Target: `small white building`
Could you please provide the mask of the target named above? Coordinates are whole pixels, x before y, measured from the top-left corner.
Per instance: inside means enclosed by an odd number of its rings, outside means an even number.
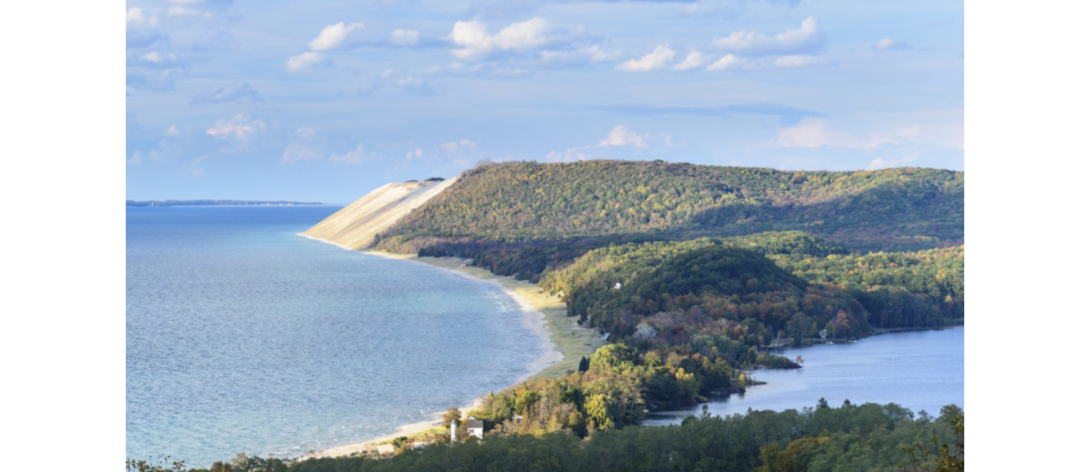
[[[467,423],[467,431],[470,436],[474,436],[479,439],[483,438],[484,428],[483,421],[470,416]]]

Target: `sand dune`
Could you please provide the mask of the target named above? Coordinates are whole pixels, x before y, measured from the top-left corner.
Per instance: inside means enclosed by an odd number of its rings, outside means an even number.
[[[306,231],[302,235],[339,245],[344,248],[357,250],[366,248],[372,245],[377,234],[391,226],[414,209],[418,207],[457,181],[456,177],[442,181],[432,181],[397,183],[390,183],[376,189],[332,215]]]

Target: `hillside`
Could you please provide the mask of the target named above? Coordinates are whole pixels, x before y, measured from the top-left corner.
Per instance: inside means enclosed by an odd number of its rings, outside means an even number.
[[[457,179],[444,180],[428,180],[420,182],[390,183],[376,189],[340,210],[306,231],[303,235],[353,249],[363,249],[371,246],[376,235],[397,222],[402,218],[453,184]]]
[[[473,414],[485,420],[489,431],[535,433],[564,430],[579,436],[641,423],[646,407],[701,402],[709,395],[745,391],[751,368],[799,368],[799,363],[771,352],[781,346],[856,339],[884,330],[930,328],[960,323],[964,316],[963,173],[928,169],[896,169],[850,172],[796,172],[655,162],[590,161],[566,164],[508,163],[479,167],[434,187],[384,186],[307,232],[356,248],[370,247],[425,256],[457,256],[491,272],[536,282],[543,292],[562,295],[570,316],[605,335],[610,343],[579,362],[579,369],[554,378],[539,378],[491,395]]]
[[[963,241],[964,172],[909,168],[844,172],[788,172],[769,169],[710,166],[665,162],[585,161],[572,163],[549,164],[518,162],[487,165],[466,172],[456,184],[387,230],[376,243],[381,249],[412,253],[439,245],[491,242],[516,243],[569,240],[605,236],[647,235],[680,239],[702,236],[733,236],[768,231],[802,230],[857,250],[913,250],[960,245]]]
[[[734,237],[622,244],[592,250],[560,270],[548,272],[539,283],[543,290],[564,295],[570,315],[612,334],[611,340],[628,339],[642,322],[665,334],[657,340],[674,345],[697,334],[708,335],[710,340],[734,338],[755,347],[779,337],[800,338],[815,336],[816,331],[828,325],[830,337],[858,337],[876,328],[887,329],[938,326],[964,316],[964,247],[896,253],[847,254],[833,245],[805,233],[787,232]],[[749,323],[752,339],[730,331],[734,325]],[[674,337],[664,336],[672,328]]]

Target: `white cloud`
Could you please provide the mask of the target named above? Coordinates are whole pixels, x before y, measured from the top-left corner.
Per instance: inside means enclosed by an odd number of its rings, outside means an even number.
[[[206,133],[217,139],[225,140],[232,138],[242,143],[246,143],[254,136],[265,131],[266,127],[264,121],[260,119],[251,119],[241,112],[228,120],[221,119],[213,126],[207,129]]]
[[[367,151],[363,143],[359,143],[355,149],[350,150],[343,154],[339,155],[330,155],[329,160],[335,163],[350,165],[356,165],[364,163],[368,161],[381,158],[381,154],[374,151]]]
[[[726,69],[737,66],[742,65],[744,61],[733,54],[727,54],[722,57],[707,67],[706,70],[711,71],[725,70]]]
[[[465,148],[475,149],[479,144],[468,139],[461,139],[463,140],[445,143],[440,146],[447,152],[452,152],[461,149],[467,149]]]
[[[640,134],[623,125],[618,125],[611,129],[607,136],[594,145],[586,145],[569,148],[562,152],[552,151],[544,157],[549,161],[572,161],[592,158],[597,154],[601,154],[602,151],[595,151],[596,149],[617,148],[627,146],[638,148],[647,148],[647,140],[651,136],[647,134]],[[670,136],[666,135],[660,135],[667,145],[672,145]]]
[[[214,9],[228,7],[234,2],[231,0],[168,0],[168,3],[176,4],[167,10],[167,16],[202,16],[206,18],[213,18],[213,12],[189,7],[191,6],[199,6]],[[185,6],[177,6],[179,5],[187,5]]]
[[[146,161],[154,162],[175,160],[182,155],[183,148],[177,139],[163,139],[158,142],[156,146],[146,151],[138,150],[134,151],[131,157],[126,159],[127,165],[140,165]],[[172,125],[162,134],[170,138],[179,138],[182,134],[176,126]]]
[[[823,65],[828,63],[827,59],[818,56],[800,55],[790,55],[777,58],[774,62],[775,67],[787,68],[804,67],[820,65]]]
[[[337,50],[345,46],[345,42],[351,32],[358,30],[362,30],[365,26],[361,23],[351,23],[346,25],[343,21],[325,27],[314,40],[311,41],[308,45],[311,50],[316,52]]]
[[[282,162],[291,163],[316,159],[320,156],[321,141],[318,138],[317,133],[312,127],[299,127],[293,134],[289,143],[286,147],[282,155]]]
[[[831,127],[829,121],[823,118],[809,118],[802,120],[799,124],[780,130],[777,136],[776,145],[780,147],[797,148],[839,147],[844,148],[873,149],[885,146],[908,146],[934,148],[959,149],[963,148],[963,112],[959,110],[916,113],[902,116],[872,116],[867,118],[862,126],[869,128],[850,132]]]
[[[149,16],[140,8],[134,7],[127,10],[126,15],[126,29],[135,28],[157,27],[159,23],[157,16]]]
[[[644,136],[637,133],[622,125],[617,125],[611,130],[606,138],[601,140],[595,147],[620,146],[631,145],[640,148],[646,147]]]
[[[485,24],[477,20],[456,22],[449,37],[452,42],[462,48],[450,51],[454,56],[464,60],[479,60],[483,59],[495,51],[523,51],[535,49],[560,39],[560,36],[549,34],[552,29],[551,25],[547,20],[536,17],[524,22],[512,23],[495,34],[489,34]]]
[[[197,9],[178,6],[174,6],[169,8],[166,12],[167,16],[182,17],[187,17],[198,16],[206,13],[202,11]],[[210,14],[206,14],[206,16],[210,16]]]
[[[504,50],[509,49],[521,50],[534,48],[542,45],[550,39],[546,34],[550,26],[547,20],[535,17],[525,22],[517,23],[513,23],[502,30],[494,36],[494,40],[497,47]]]
[[[418,89],[424,85],[423,79],[419,77],[415,76],[407,76],[396,80],[397,86],[404,88],[411,88]]]
[[[133,152],[132,156],[126,159],[126,164],[131,165],[138,166],[142,164],[143,160],[143,151],[137,150]]]
[[[357,89],[357,95],[362,96],[368,96],[382,89],[399,89],[407,93],[421,96],[425,96],[431,94],[432,90],[428,82],[422,77],[418,75],[407,75],[400,77],[395,77],[395,71],[392,69],[386,69],[373,79],[369,81],[361,83]]]
[[[317,52],[308,52],[291,57],[286,64],[287,69],[292,72],[307,72],[313,70],[314,66],[318,65],[326,61],[326,56]]]
[[[778,134],[778,143],[780,147],[795,148],[814,148],[829,145],[832,141],[826,126],[826,121],[822,119],[809,118],[803,120],[797,125],[783,129]]]
[[[788,54],[808,52],[817,52],[824,49],[825,41],[825,35],[820,30],[817,19],[813,17],[807,17],[802,23],[799,29],[790,30],[770,36],[753,31],[736,31],[725,37],[714,38],[711,46],[724,50],[752,55],[779,54]]]
[[[876,51],[898,50],[909,49],[910,47],[906,41],[902,40],[897,40],[890,38],[884,38],[879,41],[871,48]]]
[[[149,62],[158,64],[165,62],[168,58],[164,56],[157,52],[149,52],[140,57],[142,62]],[[169,55],[169,60],[174,58],[174,55]]]
[[[869,137],[864,137],[830,129],[827,119],[817,118],[809,118],[803,120],[797,125],[782,129],[778,134],[777,142],[780,147],[791,148],[813,148],[826,147],[859,148],[876,148],[885,144],[899,144],[905,141],[905,136],[897,136],[898,132],[880,134]]]
[[[881,157],[876,158],[870,162],[866,169],[868,170],[872,170],[895,167],[900,167],[915,161],[918,157],[918,154],[914,154],[909,156],[899,158]]]
[[[675,58],[676,52],[667,45],[660,45],[652,52],[638,59],[631,59],[617,66],[617,70],[632,72],[644,72],[658,70],[663,68]]]
[[[389,43],[400,46],[412,46],[418,44],[420,39],[419,31],[413,30],[396,29],[389,34]]]
[[[163,38],[157,29],[160,25],[158,17],[153,15],[149,15],[140,8],[134,7],[126,10],[126,44],[131,47],[136,47],[147,46]]]
[[[300,142],[293,141],[287,144],[289,145],[283,148],[283,154],[279,159],[292,165],[293,163],[306,160],[318,159],[318,152],[312,147]]]
[[[673,70],[683,71],[693,69],[701,66],[708,59],[705,55],[697,51],[692,51],[682,62],[672,67]]]
[[[549,152],[544,159],[551,162],[568,162],[589,159],[580,149],[583,148],[571,148],[561,153],[554,150]]]
[[[161,53],[156,51],[153,51],[142,54],[139,58],[133,65],[153,69],[159,69],[173,67],[178,67],[182,66],[176,55],[169,53]]]

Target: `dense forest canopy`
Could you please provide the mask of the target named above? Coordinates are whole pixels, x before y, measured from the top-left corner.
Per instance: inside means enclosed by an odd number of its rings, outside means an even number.
[[[614,161],[586,161],[555,164],[520,162],[485,165],[465,173],[457,183],[391,228],[379,243],[379,248],[414,252],[443,241],[557,241],[606,235],[665,234],[677,237],[742,235],[765,231],[802,230],[857,249],[876,250],[910,250],[959,245],[963,239],[964,176],[962,172],[911,168],[842,172],[810,171],[779,171],[770,169],[710,166],[679,163]]]
[[[956,321],[964,315],[964,247],[938,249],[903,253],[844,254],[841,248],[804,233],[764,233],[741,237],[631,243],[591,250],[563,269],[547,272],[538,283],[544,290],[564,295],[571,315],[613,334],[613,339],[627,339],[641,322],[655,328],[660,342],[668,330],[687,339],[699,333],[721,338],[733,332],[734,328],[752,318],[760,322],[749,331],[760,339],[748,344],[759,347],[785,335],[799,342],[825,328],[830,337],[857,337],[877,328],[908,328],[936,326]]]
[[[617,429],[598,432],[586,440],[565,432],[489,436],[481,442],[474,438],[455,444],[436,443],[421,449],[404,448],[392,457],[354,457],[311,459],[295,463],[241,455],[232,461],[216,464],[210,469],[193,469],[189,471],[242,472],[323,472],[424,470],[631,471],[688,470],[699,471],[760,471],[917,470],[964,471],[964,413],[955,405],[944,406],[938,418],[922,412],[918,415],[898,405],[854,404],[848,402],[833,408],[821,399],[816,407],[778,412],[764,411],[726,417],[690,417],[677,426]],[[131,460],[127,470],[145,472],[184,471],[184,463],[168,468]]]
[[[507,163],[481,167],[466,173],[457,183],[391,228],[379,241],[379,248],[431,256],[458,256],[497,273],[534,281],[544,291],[562,296],[571,316],[607,335],[611,343],[580,364],[580,370],[555,379],[537,379],[494,394],[475,415],[486,420],[492,434],[566,432],[579,436],[640,424],[645,408],[697,403],[714,393],[741,392],[754,381],[751,368],[799,368],[799,364],[774,353],[777,347],[858,338],[883,330],[925,328],[960,323],[964,315],[963,173],[928,169],[897,169],[851,172],[796,172],[655,162],[592,161],[567,164]]]
[[[964,303],[963,281],[964,247],[893,253],[849,253],[845,248],[809,234],[793,231],[761,233],[743,236],[683,240],[611,241],[611,245],[589,250],[561,268],[550,268],[538,278],[541,289],[562,296],[572,317],[609,335],[610,344],[600,349],[576,371],[555,379],[537,379],[490,395],[484,405],[472,414],[487,421],[489,430],[499,434],[565,431],[578,435],[639,424],[646,408],[696,403],[715,393],[740,392],[756,380],[747,370],[758,368],[798,368],[800,364],[775,354],[771,346],[802,345],[817,341],[856,339],[880,329],[935,327],[961,322]]]

